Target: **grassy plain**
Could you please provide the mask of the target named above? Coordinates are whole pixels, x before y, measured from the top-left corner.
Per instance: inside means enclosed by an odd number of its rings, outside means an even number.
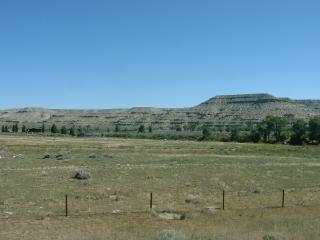
[[[260,239],[269,232],[277,232],[291,239],[320,239],[320,150],[319,146],[307,146],[297,147],[281,145],[248,144],[209,142],[98,138],[60,138],[29,136],[0,136],[0,239],[150,239],[157,239],[160,229],[174,229],[182,232],[190,239]],[[154,211],[161,211],[185,213],[187,217],[183,220],[160,220],[151,214],[149,208],[149,195],[152,190],[154,198]],[[91,174],[89,180],[79,180],[71,178],[79,169]],[[201,203],[189,204],[184,201],[190,193],[199,197]],[[69,218],[64,217],[64,195],[68,193],[69,205]],[[201,208],[214,206],[217,210],[214,214],[201,214]],[[222,210],[222,190],[226,191],[226,210]],[[285,208],[281,209],[282,189],[286,189]],[[63,159],[58,160],[55,156],[61,154]],[[51,156],[44,159],[45,154]]]

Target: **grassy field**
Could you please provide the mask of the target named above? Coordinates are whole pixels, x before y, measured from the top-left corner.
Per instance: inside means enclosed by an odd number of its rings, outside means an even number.
[[[0,136],[0,239],[158,239],[159,232],[163,229],[173,229],[182,233],[189,239],[260,239],[271,231],[281,234],[288,239],[320,239],[320,231],[320,147],[315,146],[296,147],[281,145],[246,144],[211,142],[87,138],[58,138],[22,136]],[[186,216],[186,220],[159,220],[156,214],[163,211],[181,213]],[[89,180],[79,180],[71,178],[80,170],[90,175]],[[69,217],[64,217],[65,205],[65,194],[68,194],[69,206]],[[200,203],[194,204],[185,202],[190,194],[197,197]],[[282,199],[282,189],[286,189],[285,208],[280,208]],[[205,207],[214,207],[216,211],[210,214],[201,212]],[[153,212],[149,208],[150,192],[153,192]],[[222,210],[222,190],[225,190],[225,211]]]

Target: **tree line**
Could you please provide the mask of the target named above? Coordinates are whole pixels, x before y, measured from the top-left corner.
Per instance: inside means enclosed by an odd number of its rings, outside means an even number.
[[[8,132],[12,131],[11,132],[15,133],[19,131],[19,128],[18,123],[15,123],[15,125],[14,123],[10,129],[7,125],[2,125],[1,130],[1,132],[5,132],[4,133]],[[23,125],[22,132],[26,131],[26,127],[24,126]]]
[[[307,121],[303,119],[299,119],[295,120],[292,124],[289,124],[287,119],[283,117],[275,116],[267,116],[263,121],[252,127],[248,130],[244,131],[239,128],[234,128],[230,129],[230,140],[236,142],[251,142],[258,143],[256,142],[271,143],[288,143],[292,145],[315,144],[320,144],[320,116],[314,117]]]
[[[82,137],[86,135],[90,130],[90,125],[85,126],[87,127],[77,126],[72,126],[69,128],[63,125],[59,128],[58,128],[56,124],[52,124],[52,125],[50,128],[50,132],[53,134],[58,134],[74,136]]]
[[[278,116],[267,116],[263,121],[255,125],[249,126],[245,128],[235,127],[231,128],[227,128],[228,137],[224,137],[224,133],[220,131],[220,133],[214,132],[219,135],[213,136],[212,129],[204,127],[203,126],[202,135],[198,140],[204,141],[207,140],[216,140],[240,142],[252,142],[256,143],[260,142],[267,143],[286,143],[294,145],[313,144],[320,144],[320,116],[314,117],[307,121],[303,119],[298,119],[289,124],[287,118]],[[88,135],[92,130],[90,124],[84,127],[80,126],[72,126],[68,128],[65,126],[58,127],[54,122],[51,126],[47,126],[43,123],[40,129],[38,128],[38,132],[75,136],[79,136],[79,137]],[[1,132],[5,133],[9,132],[18,133],[20,129],[18,123],[16,123],[11,126],[3,125],[1,128]],[[146,127],[142,124],[137,129],[137,133],[144,133],[146,132],[153,133],[153,130],[151,126]],[[23,124],[20,132],[25,133],[31,131]],[[114,130],[116,134],[120,132],[120,127],[116,123]],[[182,131],[182,128],[176,128],[175,131]],[[109,128],[106,132],[110,132]],[[101,136],[105,136],[102,133]]]
[[[49,132],[53,134],[58,134],[76,136],[84,136],[84,132],[88,132],[89,126],[87,126],[84,128],[81,126],[77,127],[73,126],[70,129],[63,125],[59,129],[56,124],[52,124],[47,130],[44,124],[42,124],[41,128],[36,131],[42,133]],[[2,125],[1,130],[1,132],[6,133],[10,133],[8,132],[14,133],[18,133],[20,128],[19,127],[18,123],[16,123],[9,127],[6,125]],[[21,130],[22,133],[33,132],[33,129],[29,129],[24,125],[22,125]]]
[[[53,134],[61,134],[66,135],[68,134],[72,136],[85,136],[85,134],[91,131],[91,126],[89,125],[85,126],[87,127],[77,126],[73,126],[69,128],[63,125],[59,128],[54,122],[49,128],[46,128],[44,124],[42,124],[41,129],[36,129],[40,131],[36,131],[38,132],[45,133],[45,132],[49,132]],[[8,132],[14,133],[18,133],[20,128],[19,127],[18,123],[16,123],[11,126],[3,125],[2,124],[1,131],[1,132],[6,133],[10,133]],[[138,133],[143,133],[147,131],[152,134],[153,130],[151,126],[149,126],[146,130],[146,127],[142,124],[137,129]],[[33,132],[24,125],[22,125],[21,130],[22,133]],[[120,129],[118,125],[115,125],[114,133],[115,132],[120,132]],[[110,128],[106,131],[110,132]]]

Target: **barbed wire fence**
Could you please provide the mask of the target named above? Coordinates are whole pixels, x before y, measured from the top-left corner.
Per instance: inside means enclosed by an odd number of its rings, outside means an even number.
[[[234,210],[257,209],[299,207],[305,207],[320,206],[320,187],[315,187],[296,189],[288,189],[264,191],[215,191],[206,195],[203,194],[193,195],[195,201],[187,201],[188,194],[176,192],[171,193],[151,191],[140,191],[128,193],[124,193],[120,196],[113,195],[89,194],[85,196],[81,196],[76,193],[62,193],[53,197],[49,192],[39,192],[36,197],[31,199],[10,197],[5,199],[0,197],[0,208],[1,206],[0,218],[23,217],[52,216],[89,216],[103,214],[130,214],[149,213],[150,211],[161,212],[173,212],[188,213],[198,211],[204,208],[211,207],[217,210],[226,211]]]

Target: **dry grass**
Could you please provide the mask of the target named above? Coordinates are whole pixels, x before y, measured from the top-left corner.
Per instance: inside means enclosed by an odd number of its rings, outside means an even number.
[[[319,214],[320,194],[319,190],[320,174],[320,148],[316,146],[295,147],[276,145],[224,143],[212,142],[205,143],[186,141],[165,141],[145,140],[18,137],[1,136],[0,141],[0,211],[0,239],[157,239],[160,229],[175,229],[181,231],[190,239],[262,239],[263,235],[269,232],[282,232],[290,239],[319,239],[320,230],[316,226],[320,225]],[[150,190],[154,193],[154,210],[166,210],[187,212],[187,219],[183,221],[160,221],[148,214]],[[226,211],[218,211],[213,215],[200,214],[200,210],[204,207],[214,206],[221,208],[221,190],[226,190]],[[77,170],[89,171],[91,178],[87,180],[78,180],[72,178]],[[189,204],[184,201],[189,194],[200,196],[202,200],[199,204]],[[69,194],[69,211],[72,217],[64,218],[64,194]],[[281,204],[281,189],[287,189],[285,210],[278,208]],[[46,154],[54,155],[63,154],[63,161],[54,158],[42,159]],[[121,214],[110,214],[118,209]]]

